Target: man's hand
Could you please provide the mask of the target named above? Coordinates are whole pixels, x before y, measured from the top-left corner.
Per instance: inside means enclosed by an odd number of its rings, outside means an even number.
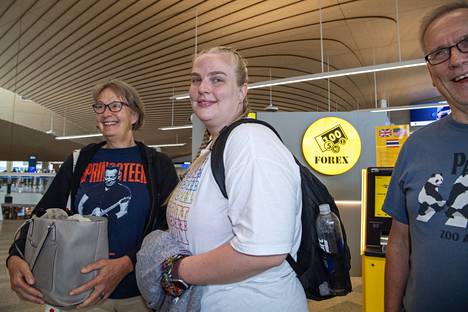
[[[43,296],[40,291],[33,287],[35,280],[27,262],[21,258],[17,256],[11,256],[7,263],[8,270],[9,272],[11,289],[16,292],[18,296],[22,299],[32,302],[40,304],[44,304]]]
[[[85,274],[95,270],[100,270],[97,276],[91,280],[77,288],[73,289],[70,293],[70,295],[76,295],[90,289],[94,289],[86,300],[76,308],[84,308],[96,304],[105,299],[111,294],[123,278],[128,274],[133,271],[133,265],[128,255],[117,259],[100,260],[86,266],[81,269],[81,273]]]

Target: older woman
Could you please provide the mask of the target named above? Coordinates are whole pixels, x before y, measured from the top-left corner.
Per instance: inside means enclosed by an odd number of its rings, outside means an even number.
[[[301,194],[299,169],[292,155],[271,130],[259,124],[242,124],[232,132],[226,144],[224,158],[228,199],[223,197],[211,173],[210,158],[210,147],[222,129],[245,115],[247,108],[247,70],[245,62],[235,50],[224,47],[217,47],[199,53],[194,59],[191,77],[190,96],[193,110],[209,132],[212,141],[196,160],[171,197],[168,205],[167,216],[170,233],[191,252],[193,256],[176,256],[166,261],[165,265],[172,266],[170,272],[173,285],[163,285],[167,292],[179,295],[188,284],[200,285],[204,288],[201,303],[201,311],[308,311],[304,291],[293,270],[285,260],[288,253],[295,256],[300,243],[301,229]]]
[[[96,86],[93,93],[94,101],[92,108],[95,113],[97,127],[105,138],[103,142],[82,147],[75,169],[73,166],[73,156],[68,157],[47,191],[34,210],[34,215],[41,216],[48,208],[59,207],[65,208],[69,194],[71,193],[71,212],[104,216],[108,218],[109,250],[109,259],[101,259],[80,269],[82,274],[97,270],[99,275],[87,283],[71,291],[73,295],[92,289],[91,295],[78,307],[82,308],[97,304],[88,311],[143,311],[147,310],[140,296],[133,271],[137,252],[145,235],[155,229],[166,229],[165,210],[163,203],[178,182],[178,178],[172,162],[166,155],[159,153],[134,139],[134,132],[142,125],[144,116],[142,103],[136,90],[124,82],[117,80],[110,80]],[[10,275],[12,289],[23,299],[37,303],[43,303],[42,295],[34,286],[34,278],[27,263],[19,257],[16,249],[12,246],[7,264]],[[24,247],[25,233],[24,231],[17,244]],[[80,274],[79,270],[69,274]]]

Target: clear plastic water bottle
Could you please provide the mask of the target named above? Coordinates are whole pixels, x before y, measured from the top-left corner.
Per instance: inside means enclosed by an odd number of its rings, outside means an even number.
[[[332,212],[328,204],[321,204],[319,207],[320,213],[316,221],[316,226],[320,248],[324,251],[323,260],[329,276],[329,287],[331,294],[338,295],[346,293],[345,274],[343,266],[339,264],[345,259],[343,259],[344,241],[341,229],[341,224],[337,216]]]

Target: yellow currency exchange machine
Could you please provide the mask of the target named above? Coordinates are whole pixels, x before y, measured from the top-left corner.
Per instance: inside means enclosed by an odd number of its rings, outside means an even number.
[[[392,172],[392,168],[371,167],[363,170],[362,175],[362,181],[361,236],[362,275],[363,295],[363,312],[384,312],[384,283],[385,253],[391,225],[391,217],[381,210],[386,195]]]

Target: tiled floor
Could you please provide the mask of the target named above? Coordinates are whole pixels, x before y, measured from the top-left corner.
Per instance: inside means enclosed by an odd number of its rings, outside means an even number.
[[[345,296],[341,297],[337,297],[323,301],[313,301],[309,300],[308,306],[310,312],[362,312],[362,302],[363,298],[362,293],[361,277],[352,277],[351,279],[353,287],[353,291],[349,294]]]
[[[10,288],[8,274],[5,265],[4,265],[9,248],[16,230],[21,223],[21,221],[5,220],[0,222],[0,312],[44,312],[44,306],[40,306],[22,301],[15,294]],[[314,312],[358,312],[362,311],[362,290],[360,277],[352,277],[353,288],[353,292],[346,296],[342,297],[338,297],[324,301],[317,302],[315,301],[309,301],[309,311]]]

